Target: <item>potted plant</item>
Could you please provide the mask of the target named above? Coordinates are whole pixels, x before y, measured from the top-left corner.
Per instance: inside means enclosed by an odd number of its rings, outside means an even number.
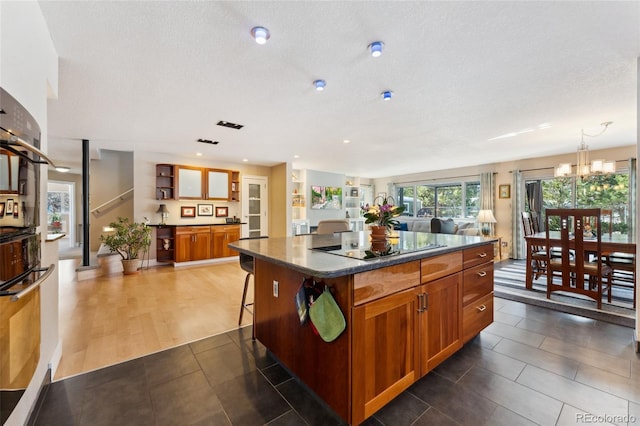
[[[144,223],[130,222],[128,218],[119,217],[117,221],[109,224],[109,227],[113,229],[108,235],[101,235],[101,241],[113,252],[117,252],[122,258],[123,269],[125,274],[137,273],[140,263],[138,257],[141,250],[147,250],[151,241],[151,228]]]

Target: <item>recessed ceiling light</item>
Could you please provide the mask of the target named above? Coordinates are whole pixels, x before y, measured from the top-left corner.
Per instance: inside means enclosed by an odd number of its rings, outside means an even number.
[[[221,120],[216,124],[223,127],[225,127],[232,128],[238,130],[244,127],[243,125],[238,124],[222,120]]]
[[[197,156],[201,156],[204,155],[200,152],[197,152],[196,155]]]
[[[245,157],[242,161],[244,162],[248,162],[249,160],[246,158]]]
[[[351,141],[347,139],[346,139],[344,140],[343,141],[344,144],[349,144]]]
[[[55,170],[62,173],[66,173],[70,171],[70,168],[65,166],[57,166],[59,167],[55,167]]]
[[[270,37],[270,33],[268,29],[265,28],[260,26],[255,26],[257,27],[252,28],[251,33],[255,40],[257,44],[264,45],[268,41]]]
[[[294,157],[296,159],[300,158],[300,156],[296,154],[292,157]]]
[[[380,41],[375,41],[368,46],[372,57],[377,57],[381,56],[384,43]]]
[[[317,91],[323,91],[326,85],[326,84],[325,80],[318,79],[320,80],[315,80],[313,83]]]

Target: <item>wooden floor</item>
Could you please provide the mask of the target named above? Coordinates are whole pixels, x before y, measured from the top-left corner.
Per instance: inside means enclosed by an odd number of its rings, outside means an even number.
[[[56,380],[153,353],[237,328],[237,324],[245,274],[236,260],[212,265],[174,268],[170,266],[160,266],[142,270],[138,275],[127,275],[117,274],[79,282],[74,279],[77,260],[60,260],[60,329],[62,341],[62,358],[54,378]],[[251,324],[252,316],[245,311],[242,325]],[[247,299],[252,300],[252,292]]]

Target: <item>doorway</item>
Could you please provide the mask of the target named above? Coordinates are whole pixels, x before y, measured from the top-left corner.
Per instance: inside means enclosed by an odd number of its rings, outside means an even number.
[[[242,225],[241,238],[251,238],[268,235],[268,220],[267,216],[268,206],[268,177],[262,176],[244,176],[242,180],[242,214],[243,222],[247,223]]]
[[[71,182],[49,181],[47,185],[47,233],[65,233],[64,237],[60,239],[59,247],[62,249],[76,247],[76,225],[74,196],[75,192],[75,183]]]

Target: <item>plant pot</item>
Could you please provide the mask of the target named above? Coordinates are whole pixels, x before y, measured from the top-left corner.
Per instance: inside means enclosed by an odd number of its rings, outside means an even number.
[[[138,273],[138,270],[140,266],[140,260],[138,259],[128,259],[126,260],[122,260],[123,270],[124,274],[127,275],[134,274]]]
[[[383,241],[387,239],[387,227],[383,226],[370,226],[371,232],[371,239],[374,240]]]

